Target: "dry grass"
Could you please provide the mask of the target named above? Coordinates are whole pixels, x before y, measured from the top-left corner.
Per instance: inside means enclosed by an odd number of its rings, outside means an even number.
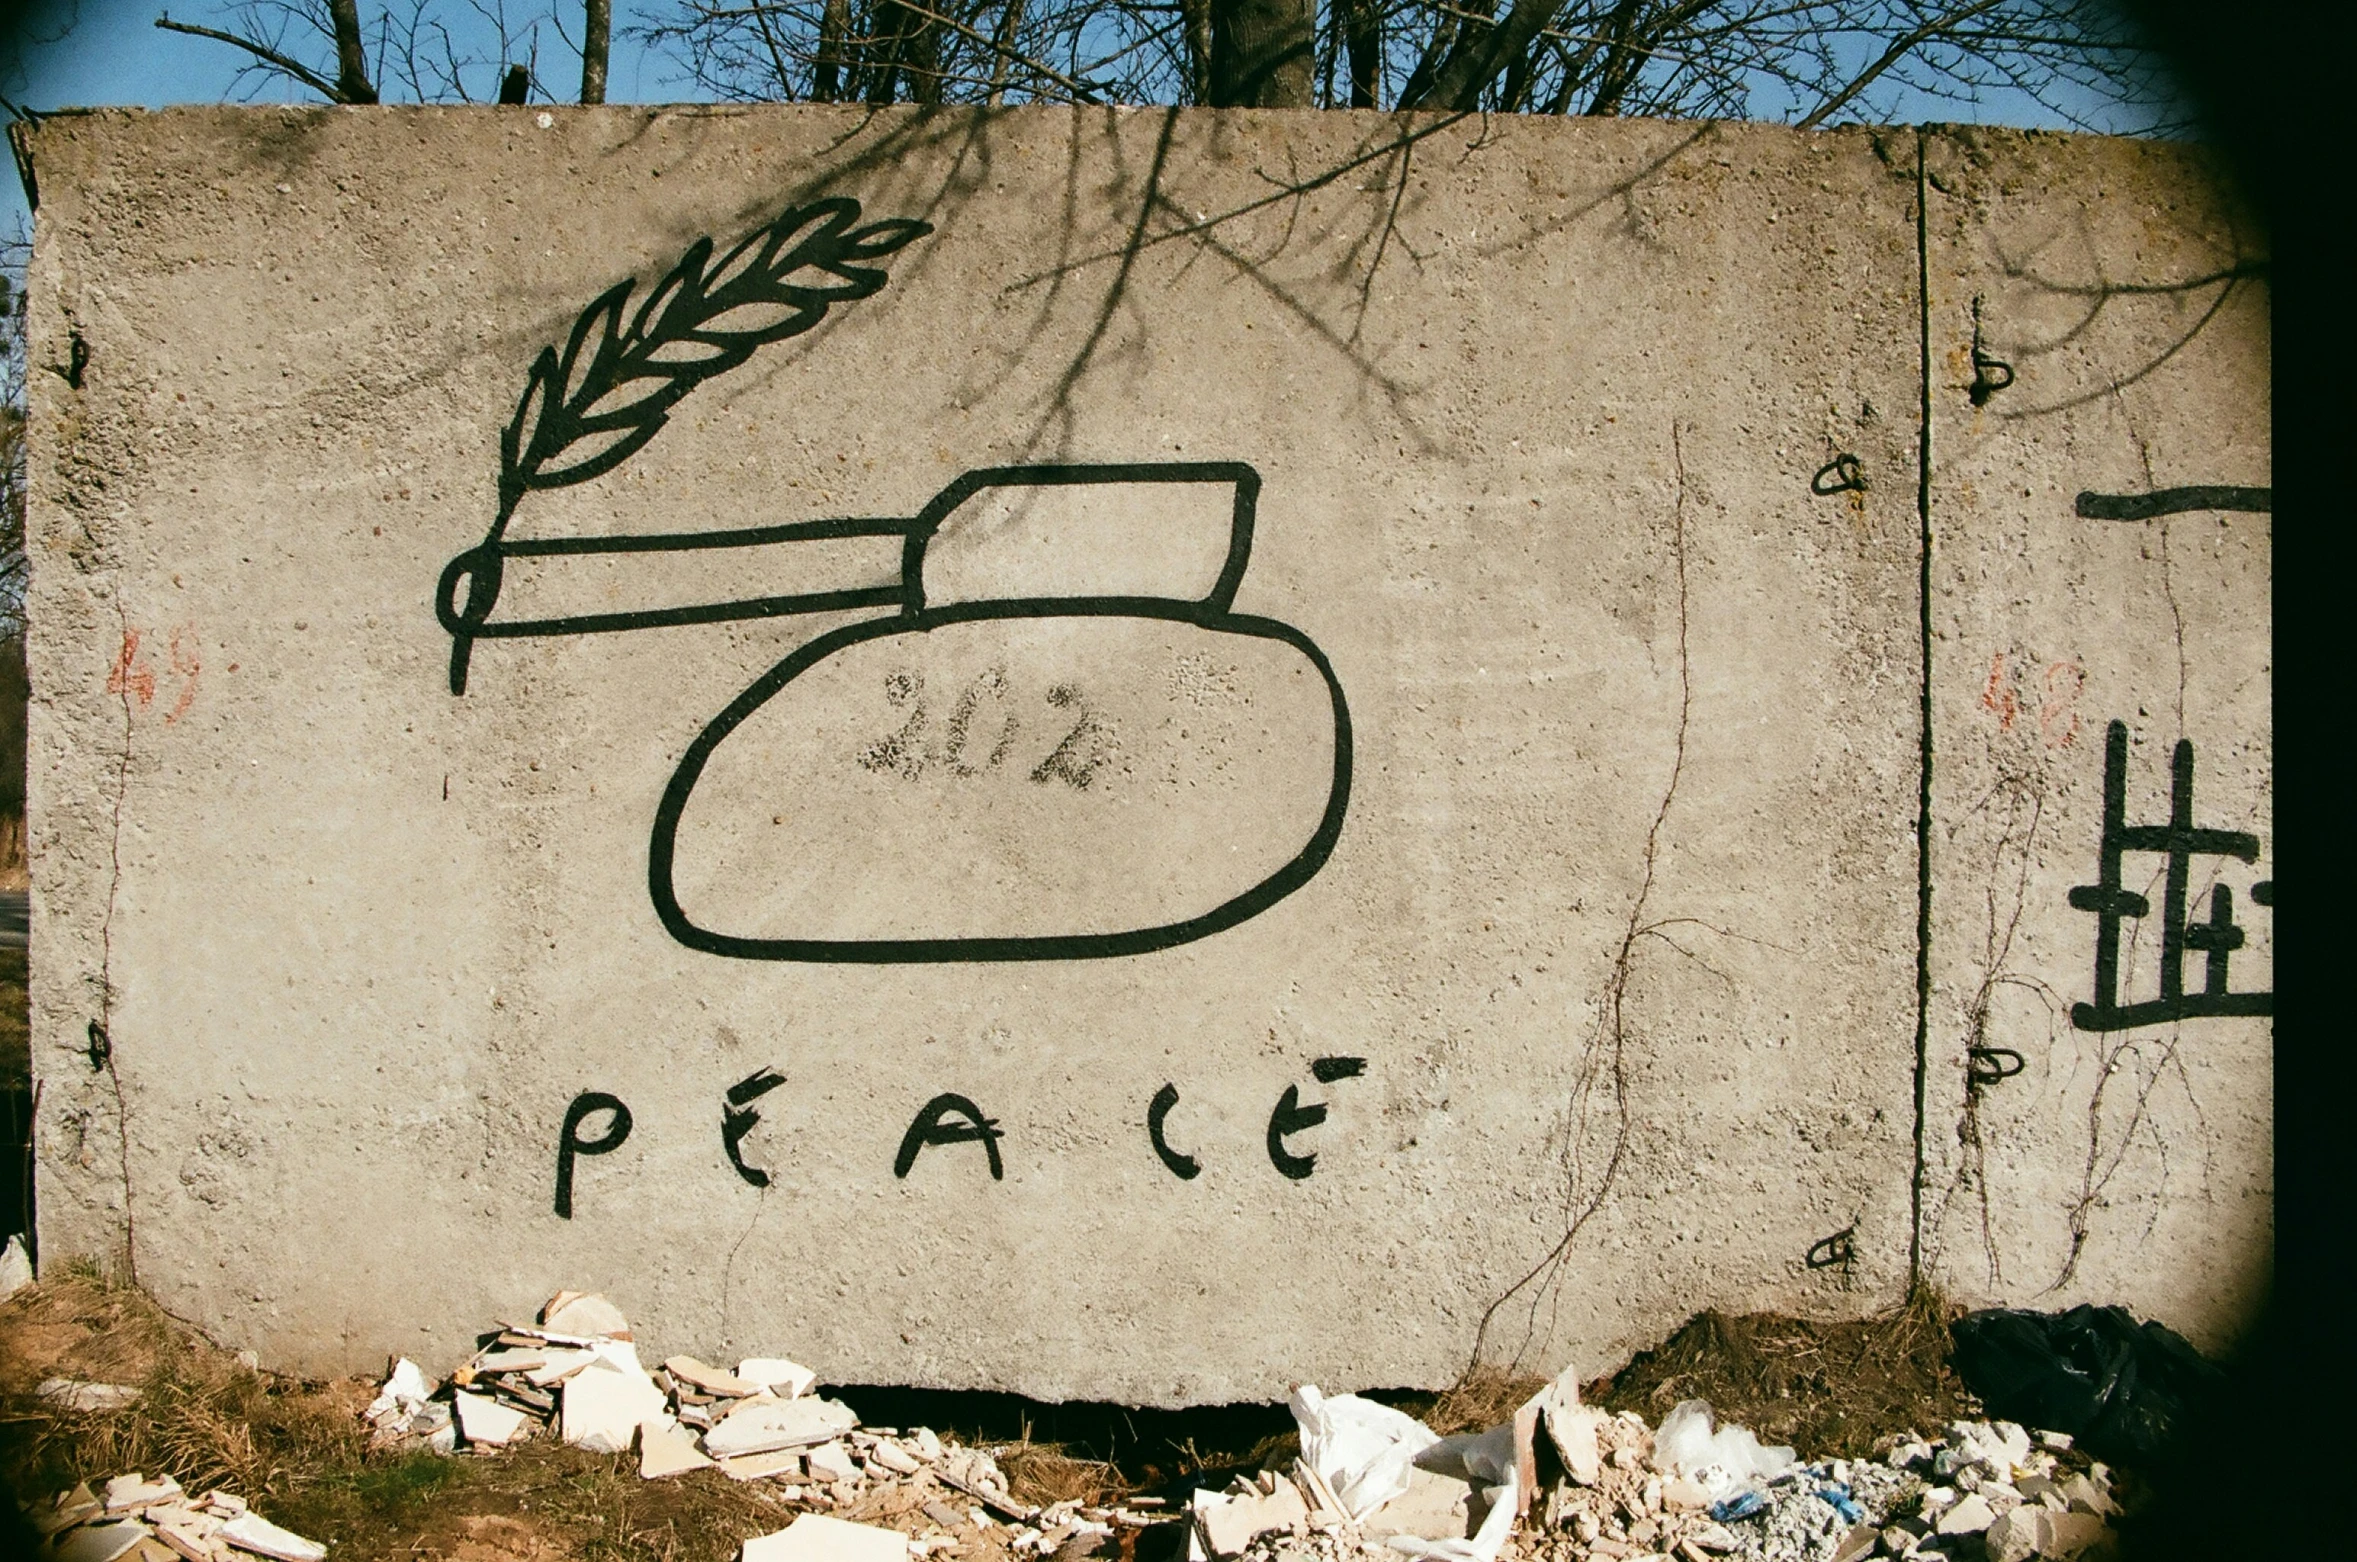
[[[1865,1457],[1879,1444],[1905,1430],[1934,1435],[1950,1420],[1978,1414],[1978,1406],[1949,1367],[1949,1323],[1962,1309],[1927,1291],[1884,1314],[1857,1321],[1818,1322],[1770,1314],[1730,1315],[1704,1311],[1587,1396],[1609,1409],[1632,1409],[1656,1424],[1679,1400],[1702,1399],[1723,1419],[1749,1426],[1767,1443],[1793,1445],[1805,1457]]]
[[[709,1471],[658,1482],[641,1482],[629,1456],[597,1455],[539,1440],[491,1458],[369,1453],[359,1412],[375,1392],[365,1381],[308,1382],[253,1371],[163,1313],[144,1293],[85,1268],[50,1277],[0,1304],[0,1485],[29,1496],[130,1470],[172,1475],[193,1492],[219,1486],[245,1496],[274,1521],[332,1545],[339,1562],[439,1558],[452,1562],[727,1562],[746,1537],[780,1528],[788,1516],[749,1487]],[[141,1387],[141,1402],[120,1412],[64,1412],[36,1398],[38,1383],[51,1375]]]
[[[1020,1501],[1040,1507],[1067,1499],[1100,1505],[1121,1500],[1134,1488],[1112,1462],[1077,1456],[1061,1445],[1025,1441],[1000,1450],[995,1459],[1008,1480],[1010,1492]]]

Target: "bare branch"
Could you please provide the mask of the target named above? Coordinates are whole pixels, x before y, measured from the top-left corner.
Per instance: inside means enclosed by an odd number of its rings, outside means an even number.
[[[1874,63],[1796,123],[1798,129],[1812,129],[1852,100],[1869,85],[1924,43],[1975,16],[1993,9],[2004,0],[1974,0],[1897,38]]]
[[[165,15],[154,23],[157,28],[223,42],[244,50],[270,68],[295,79],[333,102],[349,102],[335,84],[295,60],[260,43],[232,33],[198,25],[176,22]]]

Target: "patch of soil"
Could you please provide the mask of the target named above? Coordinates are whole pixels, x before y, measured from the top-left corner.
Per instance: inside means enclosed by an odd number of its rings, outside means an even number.
[[[1801,1458],[1867,1458],[1899,1434],[1911,1432],[1935,1438],[1951,1420],[1980,1417],[1982,1410],[1949,1367],[1949,1323],[1961,1310],[1928,1295],[1883,1315],[1856,1321],[1821,1322],[1773,1314],[1699,1313],[1655,1349],[1639,1353],[1621,1372],[1583,1389],[1583,1399],[1611,1410],[1633,1410],[1656,1427],[1680,1400],[1705,1399],[1721,1420],[1749,1427],[1766,1443],[1793,1446]]]

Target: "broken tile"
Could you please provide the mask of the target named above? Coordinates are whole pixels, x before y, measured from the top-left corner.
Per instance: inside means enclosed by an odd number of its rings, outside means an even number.
[[[909,1562],[908,1540],[896,1531],[805,1513],[784,1530],[744,1541],[740,1562]]]
[[[324,1546],[286,1530],[249,1511],[225,1523],[218,1537],[232,1546],[281,1562],[321,1562],[327,1553]]]
[[[765,1387],[781,1399],[797,1399],[810,1392],[816,1381],[816,1374],[810,1369],[784,1358],[752,1358],[741,1361],[736,1374],[738,1379]]]
[[[690,1356],[681,1355],[667,1359],[663,1366],[671,1376],[711,1395],[733,1398],[750,1396],[761,1392],[767,1385],[738,1377]]]
[[[879,1438],[870,1452],[870,1461],[897,1475],[913,1475],[923,1466],[918,1457],[896,1440]]]
[[[526,1381],[534,1386],[547,1387],[560,1383],[584,1368],[597,1358],[595,1352],[589,1349],[562,1348],[543,1351],[544,1360],[541,1366],[523,1370]]]
[[[756,1398],[737,1402],[739,1407],[704,1436],[705,1451],[718,1458],[829,1442],[858,1425],[856,1415],[845,1405],[826,1399],[775,1400]]]
[[[658,1419],[647,1419],[639,1427],[640,1474],[643,1479],[654,1479],[710,1466],[714,1462],[697,1448],[694,1434],[684,1427]]]
[[[163,1503],[182,1495],[182,1489],[177,1481],[167,1474],[150,1483],[140,1472],[130,1472],[107,1481],[103,1496],[105,1511],[110,1516],[134,1511],[152,1504]]]
[[[178,1557],[188,1562],[215,1562],[224,1549],[215,1544],[213,1537],[218,1531],[219,1522],[198,1515],[199,1522],[185,1524],[175,1521],[158,1522],[154,1526],[155,1537]]]
[[[630,1338],[629,1322],[618,1308],[601,1296],[593,1294],[560,1293],[542,1312],[541,1323],[548,1331],[587,1337],[600,1337],[626,1340]]]
[[[620,1353],[604,1354],[564,1382],[561,1399],[561,1436],[567,1444],[599,1452],[618,1453],[627,1451],[640,1423],[664,1413],[664,1397],[631,1356]]]
[[[183,1562],[217,1562],[225,1553],[226,1548],[217,1547],[211,1539],[174,1525],[156,1526],[155,1535],[171,1555]]]
[[[550,1352],[545,1349],[495,1348],[481,1353],[470,1363],[468,1370],[476,1374],[493,1374],[528,1371],[545,1365]]]
[[[104,1511],[104,1501],[84,1482],[59,1495],[34,1516],[35,1527],[44,1536],[56,1533],[89,1519],[99,1517]]]
[[[937,1461],[942,1457],[943,1449],[938,1436],[928,1427],[917,1427],[909,1435],[909,1443],[919,1458],[929,1463]]]
[[[234,1517],[248,1511],[248,1506],[242,1498],[219,1489],[208,1490],[201,1500],[208,1510],[222,1517]]]
[[[831,1482],[849,1480],[857,1474],[857,1469],[848,1450],[841,1441],[832,1441],[810,1448],[804,1460],[813,1479]]]
[[[146,1527],[134,1521],[126,1520],[112,1523],[89,1525],[68,1532],[48,1553],[55,1562],[112,1562],[132,1551],[148,1534]]]
[[[452,1396],[458,1428],[469,1443],[502,1446],[522,1436],[533,1422],[525,1413],[483,1395],[457,1390]]]
[[[802,1458],[797,1452],[790,1450],[777,1450],[768,1452],[744,1455],[719,1461],[721,1472],[733,1480],[747,1481],[787,1476],[799,1476],[802,1472]]]

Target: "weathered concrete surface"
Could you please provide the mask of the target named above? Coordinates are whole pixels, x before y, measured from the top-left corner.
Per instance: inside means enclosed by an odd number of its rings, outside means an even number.
[[[2120,921],[2116,986],[2122,1029],[2094,1013],[2099,917],[2071,899],[2099,887],[2108,726],[2124,726],[2123,823],[2168,825],[2174,752],[2191,743],[2190,824],[2250,836],[2247,863],[2207,838],[2187,855],[2183,920],[2206,924],[2221,886],[2243,940],[2223,969],[2233,994],[2270,991],[2272,910],[2251,895],[2271,878],[2270,515],[2226,507],[2248,497],[2183,496],[2184,509],[2143,520],[2100,517],[2118,498],[2191,487],[2264,489],[2270,484],[2266,240],[2224,194],[2215,168],[2185,148],[2077,138],[1954,131],[1927,143],[1934,422],[1934,936],[1927,1123],[1927,1245],[1934,1273],[1959,1297],[2040,1307],[2119,1301],[2212,1347],[2229,1342],[2263,1295],[2271,1247],[2271,1031],[2266,1015],[2200,1013],[2209,957],[2190,949],[2176,960],[2194,1013],[2163,1012],[2169,855],[2129,850],[2119,880],[2148,910]],[[1971,398],[1975,301],[1985,357],[2011,366],[2012,384]]]
[[[830,1376],[1174,1403],[1452,1378],[1470,1354],[1602,1364],[1704,1305],[1857,1312],[1897,1298],[1911,1248],[1919,748],[1916,137],[1663,124],[1047,110],[929,115],[799,110],[176,111],[45,123],[33,309],[35,384],[33,797],[43,1255],[129,1253],[169,1305],[290,1366],[373,1365],[392,1340],[434,1354],[559,1284],[603,1288],[668,1350],[789,1349]],[[686,394],[651,441],[587,482],[510,492],[500,594],[468,617],[528,370],[616,282],[637,279],[616,329],[701,236],[725,249],[792,207],[838,195],[932,230],[863,260],[890,280]],[[1244,462],[1260,481],[1248,556],[1233,548],[1239,477],[952,494],[961,476],[1018,463]],[[877,592],[819,614],[513,639],[490,626],[821,592]],[[548,555],[517,546],[844,519],[893,522],[759,545]],[[951,1092],[996,1121],[997,1142],[903,1146],[922,1107]],[[628,1103],[628,1139],[572,1161],[571,1217],[553,1213],[561,1132],[610,1133],[585,1091]],[[1020,601],[1019,617],[889,623],[915,581],[927,604]],[[1074,616],[1074,592],[1197,604]],[[466,672],[433,605],[446,571]],[[1812,493],[1848,454],[1866,488]]]

